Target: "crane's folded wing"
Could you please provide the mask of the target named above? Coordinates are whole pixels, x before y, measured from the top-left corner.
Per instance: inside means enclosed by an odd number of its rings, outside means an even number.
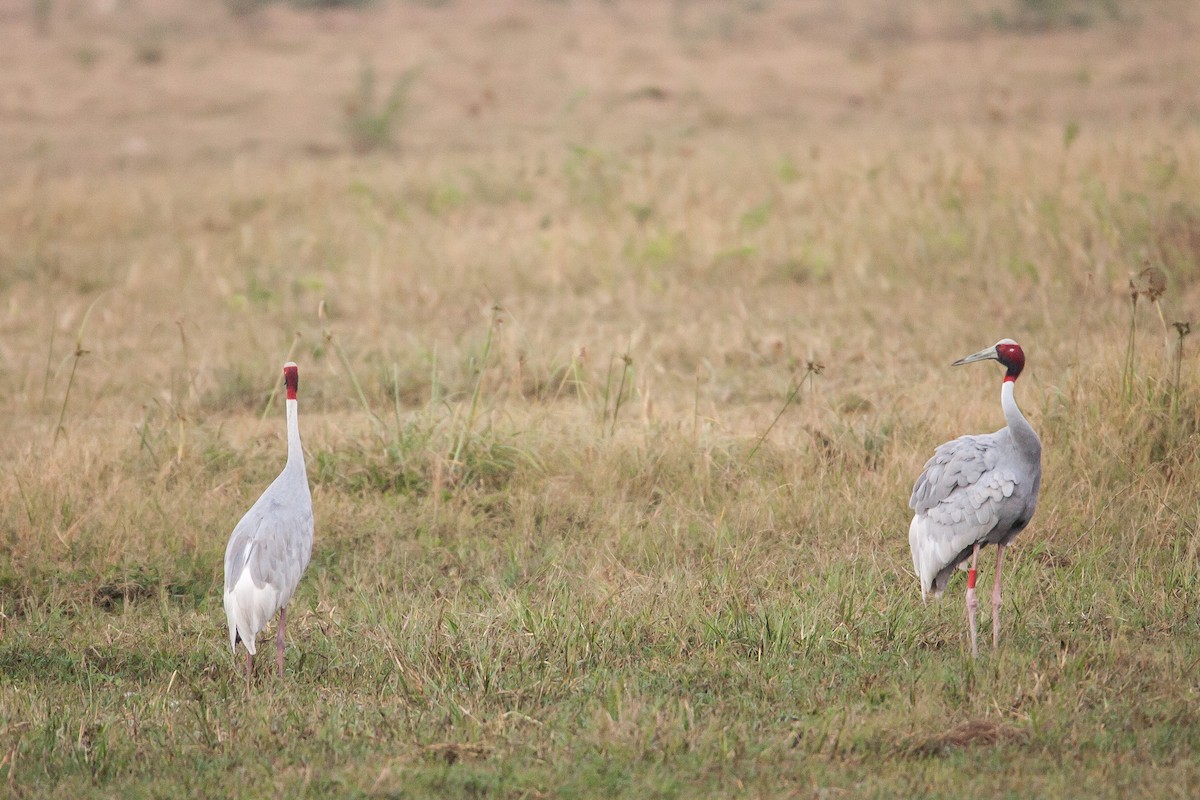
[[[248,564],[253,583],[260,587],[266,584],[281,588],[294,588],[307,565],[311,554],[313,531],[313,518],[311,507],[298,507],[269,499],[265,503],[257,504],[243,517],[232,534],[226,553],[226,589],[230,590]]]
[[[953,493],[976,484],[984,474],[995,469],[1000,455],[996,440],[997,434],[963,436],[941,445],[929,460],[915,483],[910,500],[910,508],[920,514],[949,499]]]

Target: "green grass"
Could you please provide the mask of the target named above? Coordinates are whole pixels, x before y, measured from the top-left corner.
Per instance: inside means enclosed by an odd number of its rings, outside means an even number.
[[[845,791],[857,795],[952,794],[968,769],[1012,795],[1121,796],[1140,786],[1185,788],[1197,780],[1197,543],[1191,491],[1161,477],[1161,464],[1135,464],[1114,492],[1070,486],[1074,452],[1052,444],[1089,422],[1072,413],[1048,428],[1047,506],[1008,564],[1003,647],[972,664],[965,649],[960,585],[947,600],[924,607],[905,567],[903,480],[894,457],[875,469],[769,443],[747,461],[748,442],[724,446],[659,431],[608,437],[596,429],[491,433],[526,456],[490,482],[465,480],[449,491],[353,481],[348,466],[313,471],[319,538],[312,565],[291,608],[286,680],[280,681],[260,662],[252,699],[245,699],[223,628],[219,576],[223,525],[275,468],[275,452],[254,454],[233,497],[224,488],[230,468],[185,470],[89,517],[65,509],[104,483],[98,475],[81,476],[77,493],[30,476],[28,512],[9,508],[5,527],[20,537],[23,513],[67,541],[49,557],[65,571],[7,574],[3,585],[6,628],[0,650],[3,774],[17,796],[102,793],[119,785],[124,796],[234,794],[246,784],[291,796],[707,796]],[[401,438],[405,459],[454,444]],[[330,455],[367,464],[370,437],[358,451],[342,445]],[[1064,500],[1081,509],[1105,502],[1086,530]],[[894,453],[916,446],[913,426],[900,425]],[[141,547],[123,544],[131,528],[153,529]],[[178,494],[228,497],[214,509]],[[311,463],[327,458],[323,445],[310,445]],[[78,457],[66,454],[55,465],[68,472]]]

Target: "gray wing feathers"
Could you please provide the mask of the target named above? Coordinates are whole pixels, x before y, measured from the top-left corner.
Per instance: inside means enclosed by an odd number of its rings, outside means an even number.
[[[994,435],[966,435],[939,446],[916,482],[910,500],[910,506],[917,514],[923,514],[948,499],[955,490],[976,485],[984,474],[996,467],[999,457],[999,448],[995,447]]]
[[[1008,459],[1003,458],[1005,430],[993,434],[964,436],[942,445],[937,449],[914,486],[910,504],[917,516],[924,518],[934,526],[926,529],[929,534],[969,545],[975,541],[982,541],[999,523],[1020,512],[1008,500],[1021,493],[1021,479],[1018,471]]]
[[[966,532],[970,530],[986,534],[999,520],[1003,501],[1012,496],[1016,487],[1015,477],[1007,470],[994,470],[980,476],[974,483],[959,488],[957,492],[949,494],[939,503],[926,509],[923,515],[945,528]]]
[[[255,545],[249,557],[250,575],[256,584],[264,583],[283,589],[283,603],[288,600],[307,566],[311,553],[312,515],[296,513],[284,514],[282,509],[277,509],[279,513],[264,517]]]
[[[237,579],[241,574],[245,565],[248,549],[252,546],[254,530],[247,524],[247,517],[243,517],[234,531],[227,546],[225,561],[225,592],[231,591]]]
[[[254,505],[236,526],[227,547],[225,562],[225,590],[231,590],[248,563],[251,578],[256,586],[272,585],[282,591],[286,602],[300,579],[310,559],[314,527],[310,499],[306,497],[307,502],[287,502],[268,491]]]

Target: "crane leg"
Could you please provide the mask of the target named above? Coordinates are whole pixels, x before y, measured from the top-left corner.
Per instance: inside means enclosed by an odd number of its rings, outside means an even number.
[[[975,591],[977,558],[980,544],[974,544],[970,569],[968,573],[968,586],[966,596],[966,603],[970,634],[972,658],[976,658],[978,653],[977,642],[977,628],[976,613],[978,604]]]
[[[277,632],[276,640],[277,648],[277,659],[278,675],[282,678],[283,674],[285,639],[286,621],[286,607],[280,609],[280,620]]]
[[[1005,544],[997,544],[997,554],[996,571],[993,591],[991,600],[993,609],[993,648],[997,649],[998,645],[1000,626],[1000,611],[1002,603],[1001,596],[1001,574],[1002,562],[1005,549]]]
[[[248,650],[246,653],[246,693],[249,698],[251,691],[251,678],[253,666],[253,656]]]

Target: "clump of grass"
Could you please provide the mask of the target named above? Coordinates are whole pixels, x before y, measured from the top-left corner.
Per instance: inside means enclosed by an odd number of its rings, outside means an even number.
[[[378,0],[289,0],[291,5],[298,8],[321,9],[344,8],[359,8],[372,5]]]
[[[485,372],[487,368],[494,339],[502,323],[502,307],[492,306],[490,322],[484,344],[483,350],[478,362],[476,376],[466,416],[457,434],[453,450],[449,460],[452,478],[453,472],[461,466],[463,454],[473,429]]]
[[[88,45],[82,45],[75,50],[73,55],[75,60],[78,65],[86,69],[92,68],[100,61],[103,54],[100,50],[95,47]]]
[[[913,755],[923,757],[936,757],[945,755],[952,751],[980,747],[992,748],[1006,744],[1025,742],[1028,738],[1026,732],[1009,724],[986,719],[970,719],[939,733],[923,737],[917,737],[907,745],[906,750]]]
[[[32,8],[34,20],[34,27],[38,34],[47,36],[50,32],[54,9],[54,0],[32,0]]]
[[[318,481],[357,492],[376,491],[420,497],[432,496],[438,504],[456,489],[469,487],[485,491],[500,488],[523,466],[538,470],[539,458],[511,438],[497,433],[490,424],[482,430],[476,430],[483,403],[486,374],[492,368],[504,318],[501,306],[493,306],[481,353],[469,359],[470,393],[463,406],[457,406],[447,415],[443,408],[454,404],[453,398],[443,397],[436,349],[432,358],[429,401],[422,412],[412,417],[402,411],[399,368],[392,365],[391,424],[374,411],[354,372],[352,364],[332,333],[326,330],[325,341],[338,357],[364,413],[371,418],[376,434],[368,441],[348,440],[335,450],[319,451],[315,469]]]
[[[1144,467],[1163,463],[1169,473],[1173,469],[1170,463],[1180,458],[1189,459],[1197,417],[1193,417],[1191,426],[1186,424],[1187,399],[1183,390],[1182,360],[1185,340],[1192,330],[1190,321],[1167,322],[1163,299],[1168,288],[1165,272],[1149,265],[1128,281],[1131,313],[1120,383],[1130,422],[1123,430],[1134,453],[1139,453],[1135,460],[1145,459]],[[1136,350],[1137,308],[1141,298],[1153,305],[1162,326],[1163,334],[1164,370],[1158,379],[1138,378],[1136,372]]]
[[[255,16],[260,10],[270,4],[274,0],[224,0],[224,5],[231,16],[238,18],[247,18]]]
[[[1115,0],[1017,0],[1008,4],[1008,8],[996,8],[991,13],[991,22],[998,28],[1032,33],[1063,29],[1089,28],[1105,20],[1115,21],[1121,19],[1121,8]]]
[[[354,94],[346,100],[344,107],[344,125],[354,152],[361,154],[394,147],[397,128],[402,121],[409,108],[409,94],[418,74],[417,68],[409,68],[396,79],[385,97],[380,97],[377,85],[377,74],[372,63],[365,60],[360,65],[357,88]]]
[[[135,36],[133,43],[133,55],[136,62],[145,65],[158,65],[166,58],[165,32],[156,28],[151,28],[142,31]]]

